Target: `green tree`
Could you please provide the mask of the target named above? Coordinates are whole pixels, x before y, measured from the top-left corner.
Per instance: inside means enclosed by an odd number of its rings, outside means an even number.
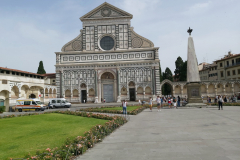
[[[161,69],[160,62],[159,63],[159,70],[160,82],[160,84],[162,80],[163,82],[163,77]]]
[[[182,66],[180,72],[181,73],[179,79],[179,81],[187,81],[187,61],[185,61]]]
[[[163,80],[167,79],[171,81],[173,81],[173,76],[171,70],[167,67],[165,70],[165,72],[163,72]],[[162,90],[162,94],[165,95],[170,95],[172,91],[172,89],[171,85],[166,83],[166,84],[163,85]]]
[[[176,68],[174,72],[175,74],[174,79],[176,80],[174,81],[179,81],[180,80],[181,70],[182,72],[182,67],[184,63],[181,57],[179,56],[175,62],[175,64]]]
[[[37,74],[46,74],[46,71],[44,69],[43,62],[41,61],[40,60],[38,69]]]

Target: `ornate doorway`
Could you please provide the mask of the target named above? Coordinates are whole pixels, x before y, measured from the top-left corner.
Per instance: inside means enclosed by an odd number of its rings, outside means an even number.
[[[116,86],[116,80],[113,74],[114,73],[108,72],[106,72],[101,75],[101,92],[100,96],[101,94],[101,99],[104,100],[105,98],[106,102],[114,102],[115,100],[115,96],[116,92],[115,94],[116,88],[115,90]]]

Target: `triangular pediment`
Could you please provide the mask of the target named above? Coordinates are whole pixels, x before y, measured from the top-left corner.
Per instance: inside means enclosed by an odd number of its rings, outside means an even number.
[[[80,18],[81,21],[95,19],[101,19],[118,18],[131,18],[132,20],[133,15],[120,9],[106,2],[104,2],[104,3],[97,7]]]

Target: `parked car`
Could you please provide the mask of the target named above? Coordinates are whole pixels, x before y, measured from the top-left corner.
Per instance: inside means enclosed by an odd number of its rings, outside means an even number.
[[[59,107],[70,108],[71,107],[71,103],[69,102],[64,98],[54,98],[49,100],[50,104],[51,107],[52,105],[52,108],[61,108]]]
[[[19,112],[32,110],[39,111],[44,111],[45,109],[45,105],[40,102],[40,100],[36,99],[18,99],[16,102],[15,108],[14,106],[13,108],[14,110],[18,110]]]

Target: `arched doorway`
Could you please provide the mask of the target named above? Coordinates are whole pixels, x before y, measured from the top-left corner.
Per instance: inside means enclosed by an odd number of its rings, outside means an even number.
[[[31,94],[30,93],[29,98],[36,98],[36,95],[35,94]]]
[[[129,100],[131,101],[135,101],[136,100],[135,91],[135,83],[131,81],[130,83],[129,81]]]
[[[172,86],[172,82],[170,80],[166,79],[162,82],[161,87],[162,95],[166,95],[164,96],[168,95],[166,96],[171,95],[172,95],[173,87]]]
[[[101,75],[102,93],[102,98],[105,99],[106,102],[113,102],[114,100],[114,75],[110,72],[106,72]]]
[[[87,101],[87,90],[86,85],[87,84],[83,83],[80,85],[81,91],[81,103],[86,103]]]

